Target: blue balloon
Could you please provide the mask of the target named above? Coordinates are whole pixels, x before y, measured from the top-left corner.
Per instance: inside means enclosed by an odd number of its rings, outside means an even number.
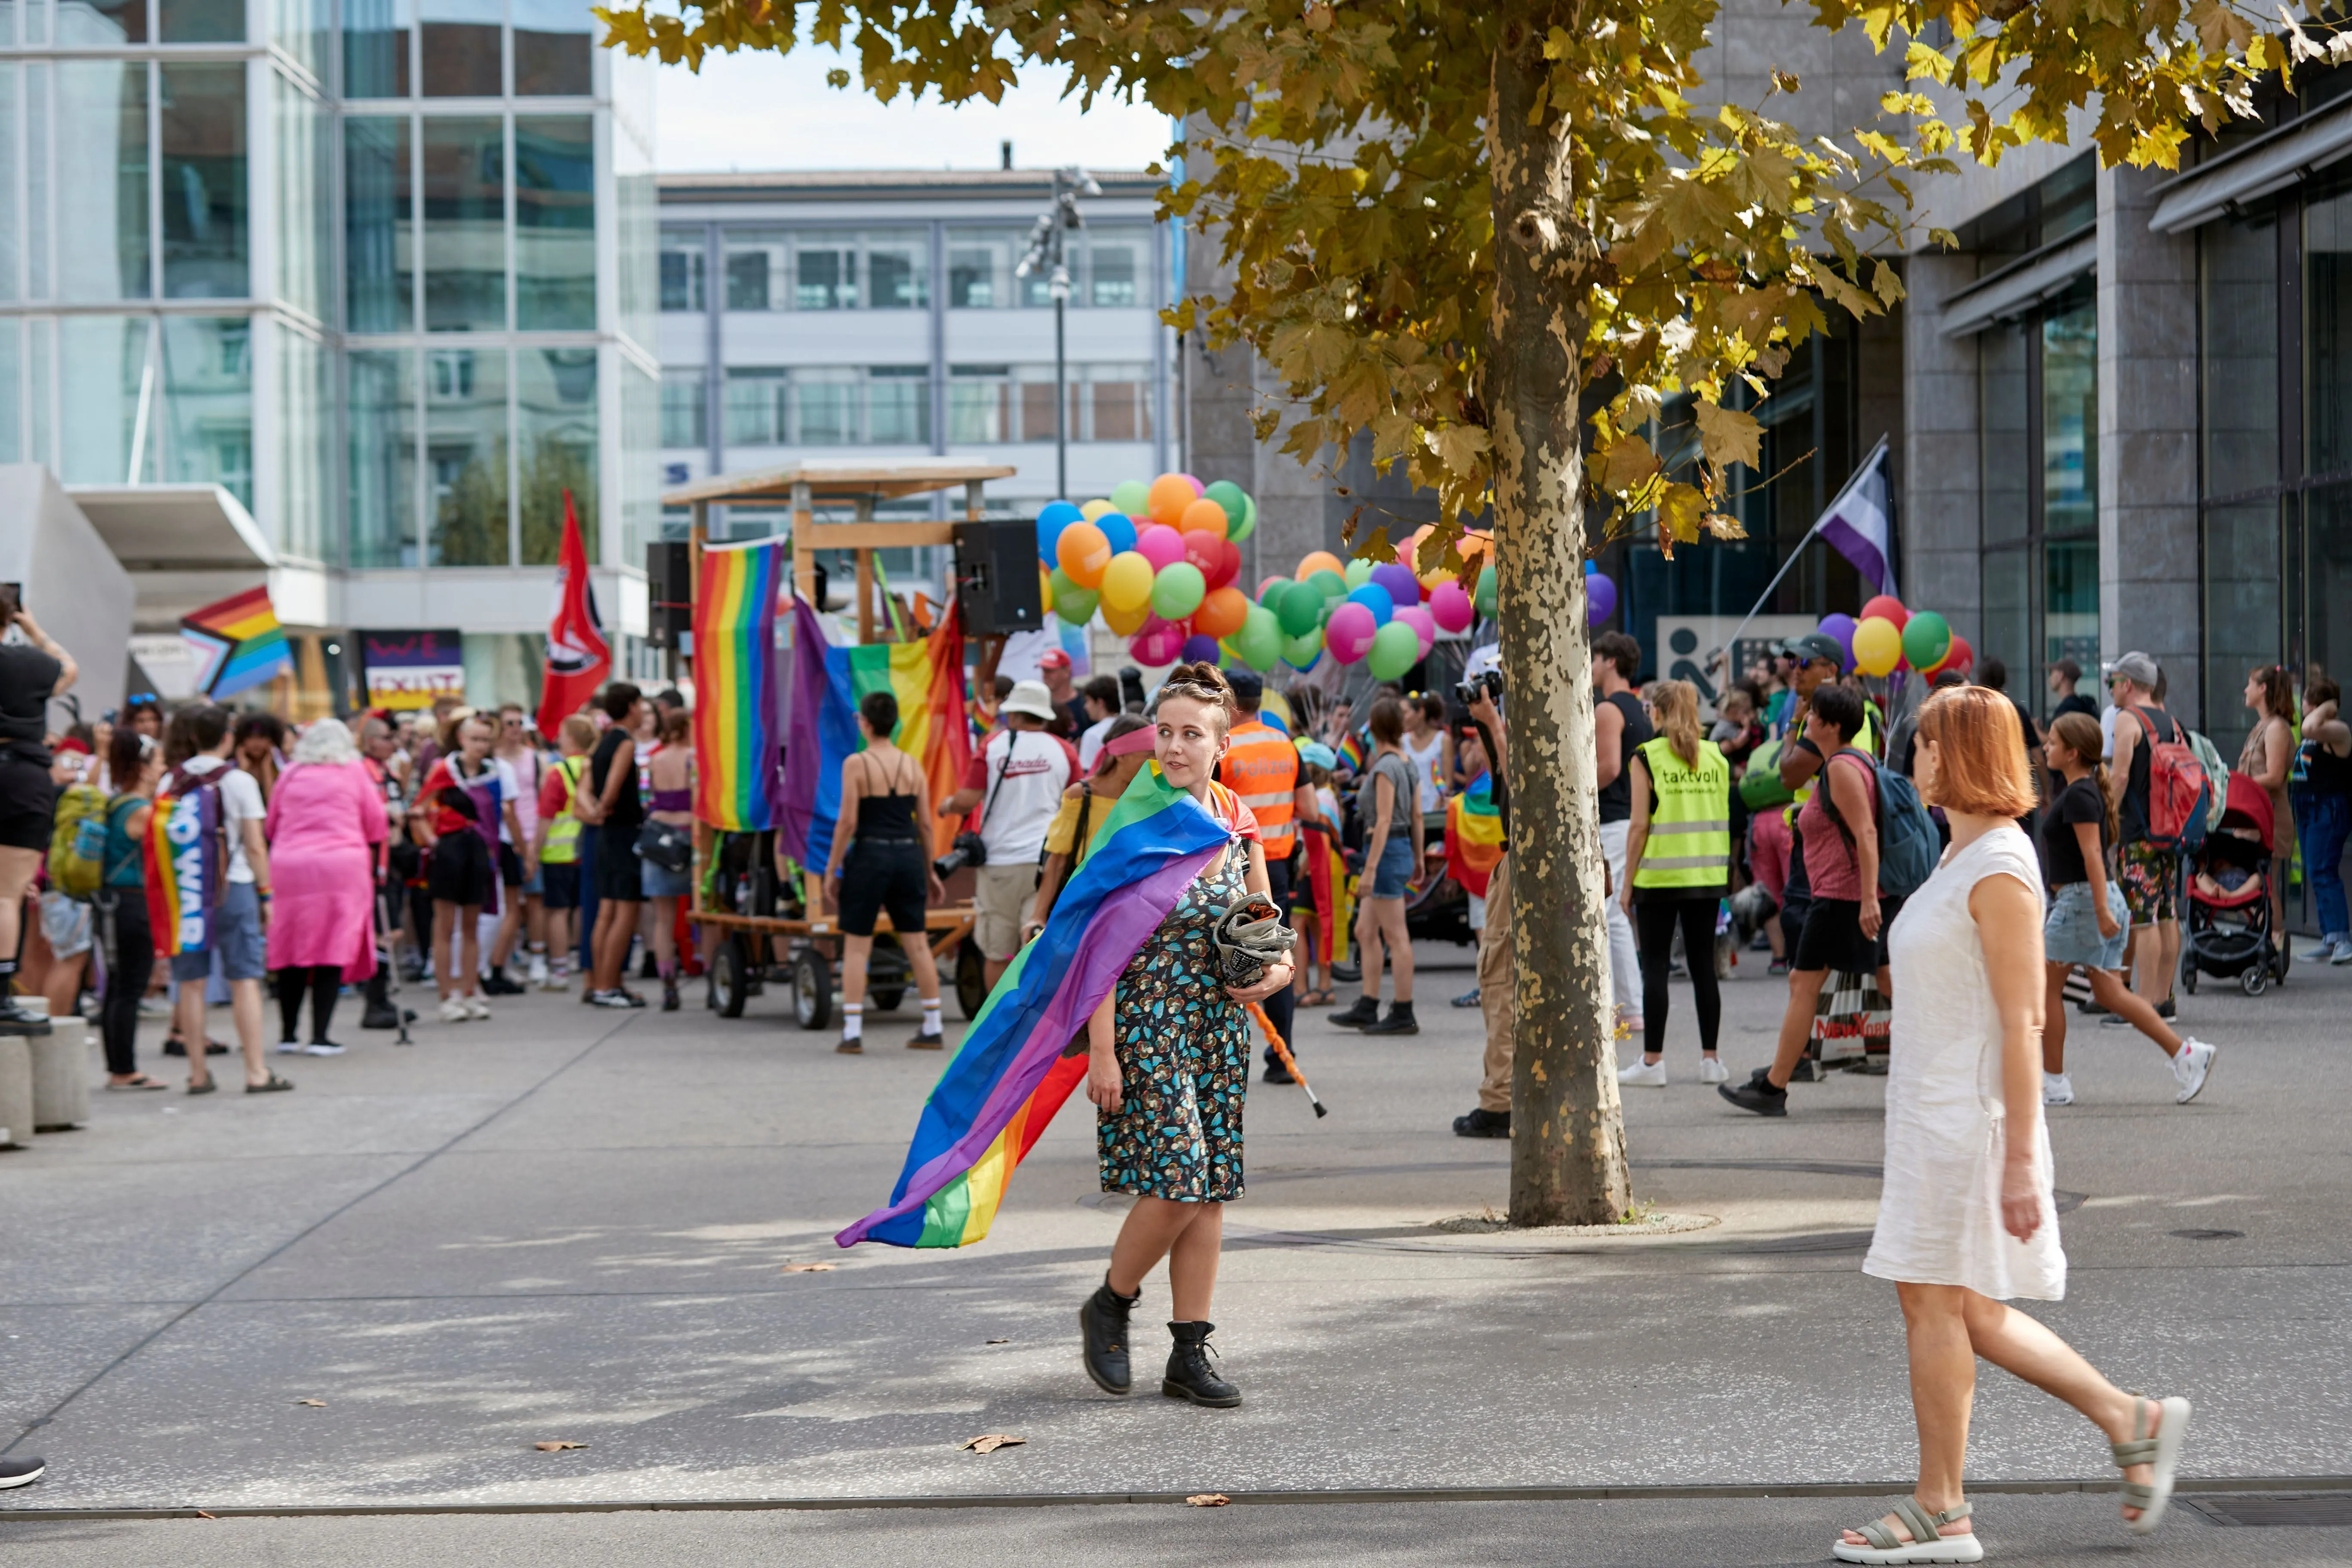
[[[1050,565],[1055,563],[1058,537],[1066,526],[1084,520],[1080,508],[1065,500],[1055,500],[1045,505],[1036,517],[1036,531],[1040,559]]]
[[[1378,625],[1384,626],[1393,617],[1395,606],[1393,598],[1388,590],[1376,584],[1368,583],[1349,592],[1348,601],[1363,605],[1370,610]]]
[[[1135,549],[1138,531],[1132,520],[1124,513],[1111,510],[1095,519],[1095,525],[1103,531],[1114,554]]]

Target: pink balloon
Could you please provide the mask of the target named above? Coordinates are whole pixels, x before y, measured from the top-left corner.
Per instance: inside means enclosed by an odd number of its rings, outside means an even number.
[[[1435,622],[1428,605],[1416,604],[1396,609],[1393,618],[1412,627],[1419,640],[1421,657],[1426,658],[1433,644],[1437,629]]]
[[[1432,591],[1427,607],[1437,626],[1447,632],[1460,632],[1468,629],[1475,617],[1475,606],[1471,596],[1457,581],[1448,578]]]
[[[1181,473],[1178,476],[1186,480],[1192,488],[1196,498],[1205,493],[1205,485],[1200,479],[1188,473]]]
[[[1353,665],[1363,658],[1379,628],[1379,623],[1370,607],[1350,600],[1342,604],[1333,612],[1325,630],[1325,647],[1341,665]]]
[[[1150,561],[1155,573],[1185,558],[1185,546],[1182,535],[1177,531],[1163,525],[1154,525],[1142,530],[1137,538],[1136,550]]]
[[[1186,623],[1171,623],[1153,616],[1129,642],[1129,649],[1139,664],[1151,667],[1165,666],[1177,662],[1189,632]]]

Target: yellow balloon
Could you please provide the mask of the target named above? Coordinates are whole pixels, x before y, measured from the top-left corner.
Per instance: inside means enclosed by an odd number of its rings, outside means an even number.
[[[1117,510],[1113,503],[1106,499],[1096,499],[1085,502],[1080,509],[1083,518],[1089,522],[1097,521],[1102,515]]]
[[[1874,616],[1860,621],[1853,636],[1853,647],[1856,668],[1864,675],[1880,677],[1889,674],[1903,658],[1901,632],[1888,619]]]
[[[1147,609],[1156,572],[1150,558],[1136,551],[1125,551],[1115,554],[1103,573],[1099,586],[1101,606],[1107,615],[1127,615]]]
[[[1106,602],[1100,607],[1100,612],[1106,623],[1114,633],[1122,637],[1129,637],[1140,630],[1151,615],[1148,604],[1129,611],[1113,610]]]

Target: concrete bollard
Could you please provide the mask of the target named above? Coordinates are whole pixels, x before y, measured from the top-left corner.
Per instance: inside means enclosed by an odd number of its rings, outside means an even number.
[[[34,1139],[34,1105],[32,1057],[29,1039],[17,1036],[0,1036],[0,1147],[28,1147]]]
[[[29,1037],[32,1079],[32,1124],[37,1132],[70,1131],[85,1125],[89,1119],[89,1039],[79,1019],[68,1019],[62,1030],[54,1025],[47,1035]]]

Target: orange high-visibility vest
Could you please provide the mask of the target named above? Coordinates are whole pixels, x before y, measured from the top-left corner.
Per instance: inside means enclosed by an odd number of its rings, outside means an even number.
[[[1298,780],[1298,755],[1290,739],[1281,731],[1254,717],[1234,727],[1223,767],[1225,781],[1256,818],[1265,858],[1270,864],[1287,860],[1295,843],[1294,795]]]

